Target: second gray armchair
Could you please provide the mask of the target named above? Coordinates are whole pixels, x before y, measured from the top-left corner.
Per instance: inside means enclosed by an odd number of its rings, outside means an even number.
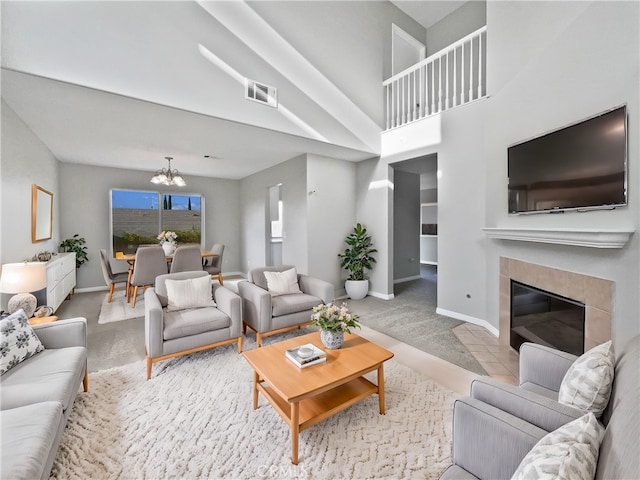
[[[323,303],[328,303],[334,300],[334,287],[331,283],[304,275],[297,275],[300,293],[295,293],[273,296],[269,291],[265,272],[282,272],[296,268],[289,265],[257,268],[249,271],[249,280],[240,282],[238,287],[243,307],[243,332],[248,327],[256,332],[256,341],[257,347],[261,346],[263,337],[291,330],[310,323],[313,307]]]

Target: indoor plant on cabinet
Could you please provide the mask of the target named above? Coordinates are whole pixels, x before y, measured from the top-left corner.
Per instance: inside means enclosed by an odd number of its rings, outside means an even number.
[[[370,270],[376,261],[372,254],[378,252],[373,247],[371,237],[367,232],[366,228],[359,223],[357,223],[352,232],[346,237],[345,242],[348,246],[343,253],[338,255],[341,259],[341,267],[346,269],[350,273],[345,283],[345,289],[347,294],[350,298],[355,300],[364,298],[367,295],[369,287],[369,282],[366,274],[366,270]]]

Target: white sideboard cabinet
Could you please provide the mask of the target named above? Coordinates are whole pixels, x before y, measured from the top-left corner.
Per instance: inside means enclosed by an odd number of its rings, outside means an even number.
[[[76,284],[76,274],[75,253],[59,253],[47,262],[46,270],[47,276],[46,299],[46,305],[52,308],[55,312],[68,295],[72,292]]]

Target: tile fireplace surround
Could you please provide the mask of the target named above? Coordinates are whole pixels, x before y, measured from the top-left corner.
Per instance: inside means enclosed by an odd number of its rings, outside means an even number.
[[[510,331],[510,279],[584,303],[585,307],[585,332],[584,351],[611,339],[611,328],[614,282],[609,280],[530,263],[506,257],[500,257],[500,317],[499,321],[500,343],[504,345],[509,345]]]

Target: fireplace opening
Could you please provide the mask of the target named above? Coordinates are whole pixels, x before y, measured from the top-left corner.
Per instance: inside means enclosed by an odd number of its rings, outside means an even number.
[[[511,280],[511,317],[510,344],[514,349],[519,350],[520,345],[525,342],[531,342],[549,346],[576,355],[584,354],[584,339],[585,307],[583,303],[542,290]]]

